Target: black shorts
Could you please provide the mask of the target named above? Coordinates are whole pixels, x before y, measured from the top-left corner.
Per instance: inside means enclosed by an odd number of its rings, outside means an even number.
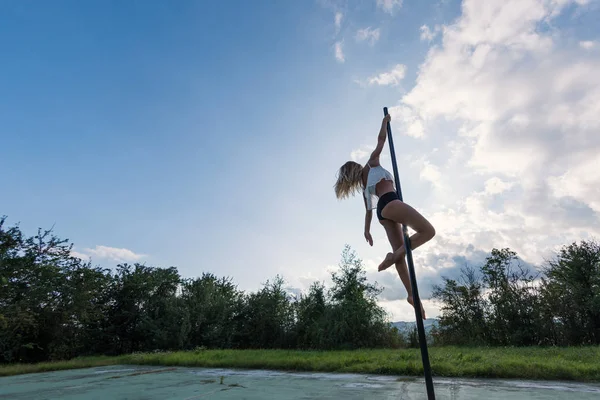
[[[382,220],[387,219],[383,217],[381,213],[385,206],[390,202],[394,200],[399,200],[398,194],[394,191],[392,192],[388,192],[381,196],[378,201],[377,206],[377,216],[379,220]]]

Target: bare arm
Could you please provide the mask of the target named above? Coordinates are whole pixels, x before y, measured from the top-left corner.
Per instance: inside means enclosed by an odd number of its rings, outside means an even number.
[[[365,223],[364,234],[365,238],[367,241],[371,246],[373,245],[373,241],[372,237],[370,233],[370,229],[372,218],[372,210],[367,209],[366,199],[363,195],[363,199],[365,204],[366,213],[365,214]]]
[[[383,118],[380,130],[377,139],[377,145],[375,149],[371,155],[370,160],[378,161],[386,140],[387,134],[387,123],[391,120],[390,113]]]

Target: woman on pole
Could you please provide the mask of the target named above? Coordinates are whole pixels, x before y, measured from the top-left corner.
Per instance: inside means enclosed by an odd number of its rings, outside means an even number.
[[[382,271],[395,264],[398,273],[408,293],[407,301],[414,306],[411,286],[405,258],[406,252],[402,229],[402,224],[408,226],[416,232],[410,237],[411,251],[432,239],[435,235],[435,230],[431,223],[410,205],[400,201],[395,188],[393,176],[380,165],[379,159],[386,140],[386,130],[390,117],[389,113],[383,119],[377,140],[377,145],[365,166],[353,161],[348,161],[339,169],[335,186],[335,194],[338,199],[343,199],[362,191],[366,212],[364,234],[366,240],[372,247],[373,241],[370,231],[372,216],[372,210],[376,209],[378,220],[384,228],[393,251],[387,254],[385,258],[379,266],[377,270]],[[424,310],[421,303],[421,312],[425,320]]]

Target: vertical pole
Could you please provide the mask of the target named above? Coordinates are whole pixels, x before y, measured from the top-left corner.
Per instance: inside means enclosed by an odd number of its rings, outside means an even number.
[[[425,332],[421,310],[416,277],[413,261],[409,235],[406,225],[402,225],[408,268],[412,290],[415,313],[424,370],[428,400],[435,400],[434,390],[428,352]],[[387,131],[390,150],[395,180],[397,195],[402,202],[403,200],[394,148],[390,121],[387,124]],[[384,106],[384,115],[388,116],[388,109]]]

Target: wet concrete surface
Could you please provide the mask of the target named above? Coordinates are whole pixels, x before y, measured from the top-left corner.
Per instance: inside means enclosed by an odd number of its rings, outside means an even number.
[[[284,400],[299,399],[364,399],[427,400],[427,395],[423,378],[353,374],[309,373],[280,372],[276,371],[134,366],[112,366],[32,374],[0,378],[0,399],[23,400],[27,399],[44,400],[56,399],[71,400],[77,399],[86,400],[189,400],[202,399],[221,400],[240,399],[255,400],[278,399]],[[600,400],[600,384],[586,384],[569,382],[467,379],[434,378],[436,399],[462,400],[473,399],[495,400],[504,399],[523,399]]]

